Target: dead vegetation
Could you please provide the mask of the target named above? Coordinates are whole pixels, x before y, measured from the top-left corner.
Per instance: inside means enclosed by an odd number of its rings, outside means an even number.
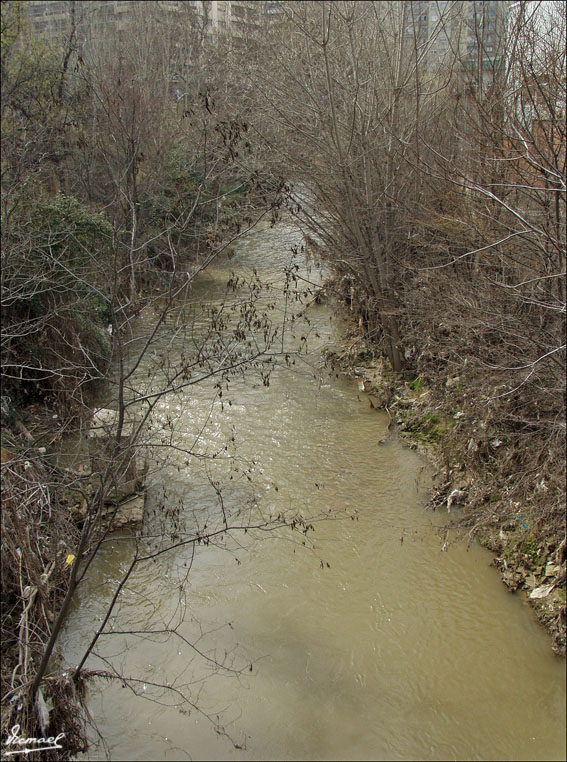
[[[2,449],[1,482],[2,512],[1,516],[2,632],[3,653],[1,677],[2,701],[2,736],[5,740],[17,724],[23,737],[41,738],[50,735],[48,728],[56,728],[66,736],[64,751],[37,752],[26,755],[27,759],[58,759],[69,758],[86,749],[85,727],[77,708],[85,697],[84,680],[72,681],[59,670],[54,670],[34,697],[31,690],[37,667],[43,655],[56,612],[64,595],[72,562],[71,551],[78,539],[78,531],[68,506],[64,502],[52,469],[44,457],[44,448],[32,447],[13,436],[4,427],[4,445]]]
[[[565,655],[565,585],[566,563],[564,470],[565,452],[562,382],[561,374],[543,379],[536,371],[517,370],[512,384],[509,370],[491,367],[491,353],[502,355],[501,345],[480,334],[479,321],[460,321],[450,308],[460,298],[458,293],[445,292],[443,316],[432,310],[425,326],[423,316],[405,335],[406,346],[412,347],[412,369],[398,378],[380,358],[375,346],[361,332],[363,313],[347,308],[352,324],[342,355],[328,358],[330,362],[364,376],[372,406],[386,408],[411,446],[433,459],[437,469],[436,492],[429,507],[447,512],[449,523],[466,542],[476,538],[495,554],[494,563],[501,571],[503,581],[511,591],[524,590],[538,617],[553,636],[553,651]],[[349,287],[344,293],[350,302],[352,293]],[[522,326],[516,321],[516,335]]]

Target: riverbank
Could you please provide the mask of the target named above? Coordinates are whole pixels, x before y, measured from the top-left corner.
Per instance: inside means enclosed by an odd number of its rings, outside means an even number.
[[[87,451],[72,468],[59,461],[58,454],[69,433],[70,419],[64,419],[45,405],[36,404],[20,409],[10,425],[3,425],[1,458],[2,480],[2,634],[3,653],[1,677],[2,693],[2,739],[7,738],[11,729],[17,725],[26,736],[44,732],[44,727],[55,728],[66,737],[63,751],[46,751],[42,759],[68,759],[88,749],[84,708],[86,699],[87,673],[71,680],[65,672],[55,670],[44,678],[39,694],[46,707],[42,709],[32,695],[32,680],[35,667],[41,660],[49,634],[65,598],[82,532],[92,510],[93,497],[97,487]],[[119,502],[104,503],[100,509],[100,525],[111,523],[113,530],[126,528],[135,533],[143,521],[144,494],[137,483],[131,490],[122,490]],[[90,424],[89,410],[84,410],[82,429]],[[52,661],[57,664],[61,657],[57,652]]]
[[[418,374],[395,375],[383,360],[377,357],[374,349],[345,309],[344,317],[348,326],[343,341],[325,358],[330,366],[358,379],[360,391],[366,393],[370,407],[386,410],[401,437],[410,447],[419,451],[433,466],[435,473],[435,491],[429,509],[447,511],[447,524],[461,541],[471,542],[475,539],[494,554],[493,564],[500,572],[502,581],[512,593],[524,595],[533,609],[538,620],[550,633],[554,654],[566,656],[566,541],[557,530],[557,522],[548,522],[527,504],[506,504],[506,480],[502,464],[515,457],[499,434],[497,421],[488,421],[481,411],[471,415],[475,408],[475,388],[464,391],[460,377],[426,380]],[[533,490],[546,493],[543,479]]]

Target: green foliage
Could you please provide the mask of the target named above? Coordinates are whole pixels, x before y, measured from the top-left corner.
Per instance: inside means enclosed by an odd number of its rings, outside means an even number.
[[[420,430],[421,435],[424,440],[433,443],[438,443],[443,440],[450,426],[444,418],[436,414],[427,414],[423,420]]]
[[[10,115],[3,110],[9,105],[12,115],[22,118],[26,121],[45,119],[48,114],[55,118],[57,110],[54,97],[60,76],[60,54],[55,45],[45,38],[35,36],[30,33],[26,11],[21,2],[3,2],[1,10],[1,40],[2,95],[3,119]],[[3,124],[3,131],[11,124]],[[41,124],[45,128],[47,123]]]
[[[22,34],[28,30],[29,26],[25,10],[24,3],[20,0],[14,1],[2,2],[1,6],[0,25],[0,45],[2,72],[3,74],[7,69],[9,60],[15,45]]]
[[[33,194],[37,188],[32,185],[13,212],[10,227],[11,234],[5,244],[13,255],[2,259],[5,270],[5,283],[8,289],[14,285],[10,278],[18,279],[18,297],[16,301],[28,300],[34,304],[39,297],[41,303],[53,298],[54,294],[45,293],[50,285],[57,295],[57,302],[75,301],[77,296],[101,299],[100,289],[104,287],[104,257],[108,258],[112,239],[112,225],[105,215],[94,212],[75,198],[61,195],[53,199],[46,197],[43,193]],[[38,280],[43,284],[38,290]]]
[[[99,322],[103,325],[109,325],[112,321],[112,312],[109,300],[103,300],[101,296],[97,295],[90,300],[89,307],[89,312],[92,312],[97,318],[97,322]]]
[[[60,230],[71,226],[77,239],[86,244],[102,235],[112,236],[112,226],[103,213],[95,213],[77,199],[60,194],[56,198],[47,200],[43,199],[39,201],[36,210],[45,227]]]
[[[409,382],[409,386],[414,392],[419,394],[423,387],[423,381],[422,377],[418,375]]]
[[[222,179],[215,177],[206,177],[201,166],[189,148],[175,145],[167,154],[159,181],[158,191],[149,195],[148,200],[142,203],[142,212],[144,224],[152,231],[160,231],[167,226],[177,233],[179,242],[192,243],[213,225],[217,227],[231,220],[250,187],[245,179],[232,175]],[[195,207],[192,216],[188,217],[188,212]]]
[[[37,243],[39,248],[48,248],[52,257],[74,261],[77,259],[87,261],[92,254],[98,250],[108,248],[112,238],[113,230],[110,221],[101,213],[95,213],[75,198],[60,195],[53,199],[38,198],[31,211],[30,220],[33,228],[37,234]]]
[[[537,540],[533,531],[530,527],[532,522],[531,519],[527,521],[524,517],[520,517],[517,525],[510,536],[503,553],[504,557],[509,561],[514,561],[520,555],[532,566],[544,563],[545,559],[542,556],[541,544]]]
[[[143,211],[145,222],[151,230],[159,230],[165,225],[173,225],[177,219],[184,217],[192,206],[199,191],[199,187],[203,180],[201,175],[192,164],[189,154],[177,148],[169,152],[164,163],[163,171],[157,192],[152,195],[143,206]]]
[[[75,198],[62,196],[48,198],[40,191],[37,183],[31,182],[22,194],[12,214],[2,253],[3,273],[3,312],[2,359],[6,369],[3,381],[8,388],[21,386],[21,399],[33,399],[56,389],[66,398],[75,392],[78,378],[87,379],[93,377],[106,366],[111,352],[110,338],[105,329],[110,321],[110,295],[104,277],[111,250],[112,227],[105,215],[94,212]]]
[[[397,415],[404,421],[402,427],[405,432],[408,432],[411,439],[426,445],[440,445],[444,443],[448,433],[454,426],[454,421],[441,413],[428,413],[422,416],[414,415],[408,410],[402,408],[397,411]]]

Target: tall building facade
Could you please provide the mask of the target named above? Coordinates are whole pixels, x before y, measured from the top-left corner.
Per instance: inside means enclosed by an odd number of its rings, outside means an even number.
[[[192,11],[204,26],[206,35],[211,40],[221,33],[236,38],[242,38],[253,33],[277,15],[280,3],[275,0],[268,2],[261,0],[48,0],[28,0],[25,5],[34,32],[53,34],[64,32],[69,26],[73,15],[93,33],[103,35],[118,33],[125,27],[135,8],[138,13],[143,5],[150,6],[154,14],[173,14]]]
[[[492,83],[496,74],[502,70],[505,62],[506,32],[507,33],[510,3],[505,0],[470,0],[462,28],[460,42],[462,64],[470,80],[478,83],[485,87]]]
[[[418,52],[420,57],[431,70],[445,63],[450,64],[457,60],[457,67],[465,80],[484,88],[493,83],[495,74],[504,63],[504,50],[508,20],[511,4],[508,0],[414,0],[408,4],[405,31],[405,46]]]

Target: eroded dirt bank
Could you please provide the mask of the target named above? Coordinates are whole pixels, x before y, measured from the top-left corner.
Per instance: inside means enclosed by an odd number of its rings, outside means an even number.
[[[366,394],[371,407],[386,410],[401,436],[411,447],[420,451],[435,467],[435,493],[429,508],[447,511],[448,524],[462,541],[471,542],[475,539],[494,553],[493,565],[499,569],[503,582],[511,592],[525,595],[540,623],[550,632],[553,652],[563,657],[566,651],[566,548],[564,510],[558,497],[543,478],[526,470],[524,477],[532,486],[526,486],[525,493],[533,495],[533,502],[510,499],[508,483],[510,462],[524,463],[529,460],[525,453],[517,452],[517,444],[506,440],[498,421],[480,401],[475,402],[477,390],[464,387],[462,378],[455,376],[444,378],[425,378],[418,374],[406,374],[405,378],[396,377],[363,336],[359,326],[352,322],[350,314],[345,311],[347,329],[341,348],[327,356],[327,362],[333,367],[358,378],[360,391]]]

